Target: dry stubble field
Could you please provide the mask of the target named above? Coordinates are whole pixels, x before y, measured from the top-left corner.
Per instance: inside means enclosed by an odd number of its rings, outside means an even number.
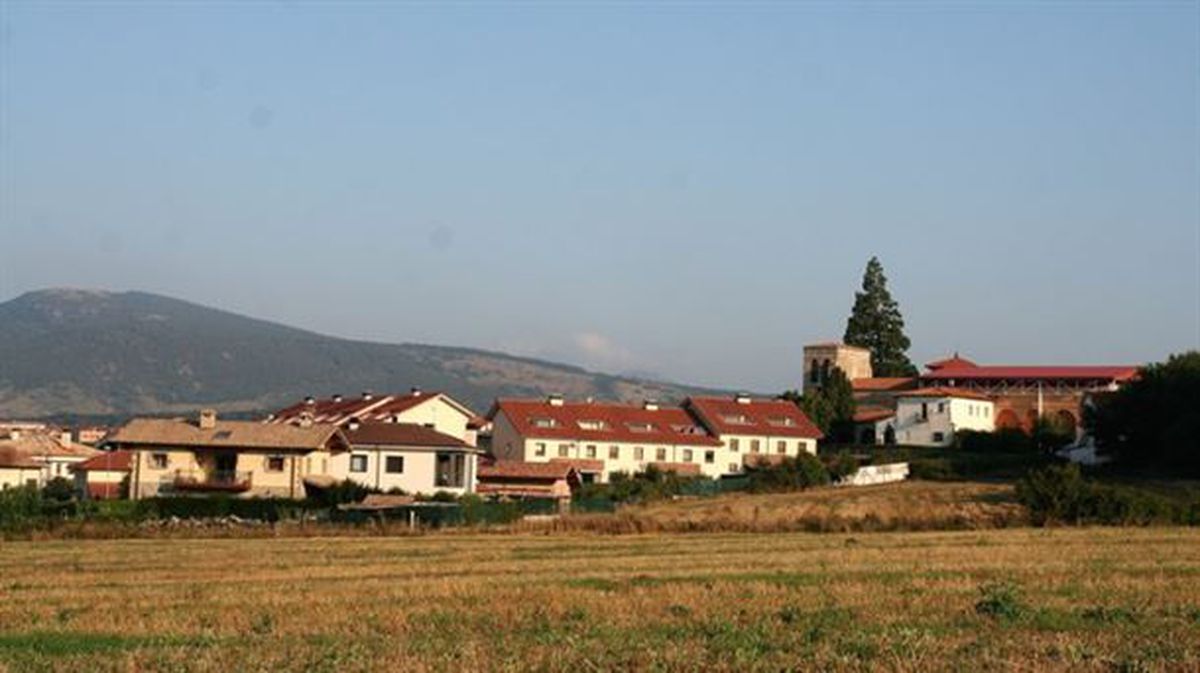
[[[1197,670],[1200,666],[1200,530],[1158,529],[1003,530],[931,533],[646,535],[640,536],[436,534],[403,538],[159,540],[7,542],[0,549],[0,670],[330,670],[773,670],[810,668],[854,670]],[[1014,602],[1001,591],[991,594],[994,615],[977,612],[981,586],[1006,581],[1018,594]]]

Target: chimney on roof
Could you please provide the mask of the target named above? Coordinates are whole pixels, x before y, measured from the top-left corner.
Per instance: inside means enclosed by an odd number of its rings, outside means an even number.
[[[551,406],[559,407],[563,406],[564,402],[563,396],[559,394],[550,394],[547,399],[547,403]]]
[[[362,399],[365,401],[371,401],[373,398],[373,394],[371,390],[367,390],[362,393]]]
[[[643,402],[643,409],[649,411],[656,411],[659,409],[659,405],[657,401],[652,399],[648,399]]]
[[[316,401],[314,397],[310,395],[305,397],[304,402],[307,405],[315,405]]]
[[[588,404],[592,404],[595,402],[595,398],[592,396],[587,396],[586,399],[586,403]]]
[[[217,417],[217,412],[213,409],[210,408],[201,410],[199,416],[199,429],[213,429],[216,427]]]
[[[421,387],[413,386],[410,390],[411,395],[414,397],[419,397],[422,393]]]
[[[336,393],[332,395],[332,399],[334,403],[339,403],[343,401],[343,396],[340,394]]]
[[[299,427],[307,428],[312,426],[314,421],[313,413],[306,411],[299,413],[298,422]]]
[[[740,392],[735,395],[735,401],[739,404],[750,404],[751,400],[749,393],[744,392]]]

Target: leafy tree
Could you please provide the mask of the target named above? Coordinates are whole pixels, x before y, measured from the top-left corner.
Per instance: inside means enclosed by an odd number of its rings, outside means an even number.
[[[852,386],[848,379],[840,368],[833,367],[822,386],[803,396],[795,391],[787,391],[779,397],[797,404],[821,431],[835,441],[851,441],[853,433],[853,418],[856,408]]]
[[[1116,392],[1098,399],[1096,404],[1084,417],[1085,425],[1095,438],[1100,452],[1112,456],[1117,464],[1170,471],[1181,476],[1200,477],[1200,350],[1170,356],[1166,363],[1155,363],[1141,369],[1137,378]]]
[[[916,376],[917,370],[906,354],[911,342],[904,332],[904,321],[897,304],[888,291],[882,265],[876,257],[872,257],[868,263],[862,281],[862,291],[856,292],[854,305],[848,321],[843,340],[846,344],[867,348],[872,352],[871,361],[875,376]]]
[[[73,482],[62,477],[55,477],[47,482],[42,490],[42,497],[46,500],[56,502],[66,502],[72,500],[76,494],[76,490]]]

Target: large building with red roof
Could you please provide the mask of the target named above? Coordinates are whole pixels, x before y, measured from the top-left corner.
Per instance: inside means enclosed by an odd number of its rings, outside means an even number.
[[[995,428],[1018,428],[1030,430],[1038,418],[1045,418],[1065,429],[1077,429],[1081,422],[1081,409],[1084,397],[1093,392],[1114,390],[1137,375],[1138,367],[1133,365],[1062,365],[1040,366],[1018,365],[982,365],[957,354],[928,363],[924,373],[908,378],[884,378],[871,376],[869,370],[864,374],[860,355],[852,350],[832,349],[828,343],[806,348],[806,381],[819,382],[811,373],[815,367],[839,367],[856,373],[850,379],[863,422],[876,423],[886,410],[895,410],[897,397],[919,388],[942,387],[985,396],[995,404]],[[830,362],[808,362],[808,353],[829,354]]]
[[[815,453],[820,432],[796,405],[786,401],[755,399],[742,395],[730,398],[700,397],[688,399],[683,405],[660,405],[651,401],[640,404],[587,401],[568,401],[555,395],[545,399],[498,399],[487,418],[493,422],[492,452],[503,461],[556,462],[572,465],[584,480],[605,481],[615,472],[636,473],[651,466],[680,473],[701,474],[712,477],[741,472],[748,456],[767,454],[795,456],[801,453]]]

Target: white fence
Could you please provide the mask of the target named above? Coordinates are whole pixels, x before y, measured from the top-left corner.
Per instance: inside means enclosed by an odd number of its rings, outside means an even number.
[[[909,464],[905,462],[879,465],[873,465],[861,467],[854,473],[846,476],[839,481],[837,485],[850,486],[860,486],[896,482],[905,480],[909,475]]]

